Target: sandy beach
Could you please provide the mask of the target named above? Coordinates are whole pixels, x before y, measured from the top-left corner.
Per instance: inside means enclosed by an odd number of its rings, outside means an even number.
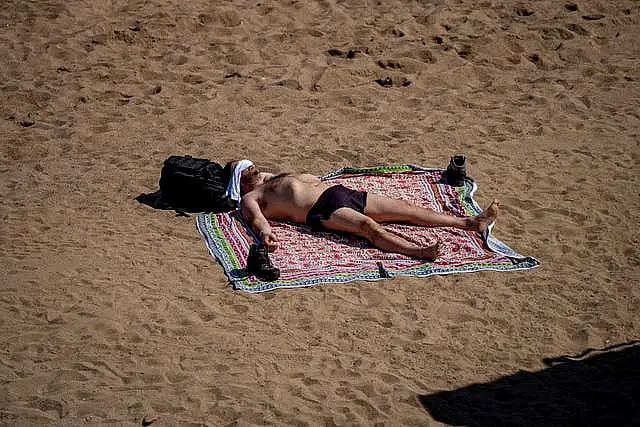
[[[588,406],[590,425],[635,425],[640,404],[622,379],[640,380],[640,358],[632,345],[640,336],[640,2],[632,0],[530,1],[262,1],[7,1],[0,13],[0,425],[315,426],[564,425],[584,424]],[[475,198],[482,207],[499,197],[502,211],[492,233],[518,251],[541,261],[537,269],[514,272],[486,272],[327,285],[254,294],[234,291],[197,231],[194,219],[140,205],[134,197],[157,189],[162,162],[173,153],[209,158],[222,163],[235,158],[252,158],[263,170],[325,174],[340,167],[406,163],[444,168],[455,153],[465,153],[478,188]],[[588,371],[552,369],[543,360],[611,348],[586,355]],[[568,401],[545,390],[542,384],[556,384]],[[471,395],[482,384],[472,406],[455,403]],[[452,392],[436,404],[428,396]],[[588,395],[601,405],[586,406],[582,398]],[[509,406],[511,395],[529,396]],[[578,380],[598,377],[598,384]]]

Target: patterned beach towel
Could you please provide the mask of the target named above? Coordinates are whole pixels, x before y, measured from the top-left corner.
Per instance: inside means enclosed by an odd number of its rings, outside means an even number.
[[[279,250],[270,254],[271,262],[281,270],[280,280],[265,283],[245,271],[249,248],[257,239],[238,211],[228,213],[200,214],[196,218],[198,231],[204,236],[209,252],[222,266],[234,289],[255,292],[328,283],[341,283],[357,280],[376,280],[404,275],[422,277],[431,275],[493,270],[507,271],[533,268],[539,264],[536,259],[519,254],[491,235],[491,226],[482,236],[474,232],[447,227],[433,228],[399,224],[385,224],[386,228],[416,243],[429,244],[440,239],[444,245],[442,255],[434,262],[416,260],[400,254],[382,252],[362,238],[330,232],[314,232],[306,225],[269,221],[279,243]],[[321,178],[325,181],[398,199],[410,200],[419,205],[457,216],[476,215],[483,212],[472,197],[477,188],[473,180],[467,179],[464,186],[454,187],[443,183],[443,169],[428,169],[413,165],[398,165],[367,168],[341,168]]]

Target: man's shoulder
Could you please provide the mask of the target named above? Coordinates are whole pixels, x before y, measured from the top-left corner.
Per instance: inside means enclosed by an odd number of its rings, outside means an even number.
[[[263,196],[263,190],[262,186],[254,189],[249,192],[245,193],[242,197],[243,202],[244,201],[259,201]]]

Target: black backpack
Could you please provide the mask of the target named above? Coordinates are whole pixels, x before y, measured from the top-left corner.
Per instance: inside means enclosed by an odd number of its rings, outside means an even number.
[[[162,201],[178,212],[227,212],[237,208],[237,203],[225,196],[226,186],[222,179],[222,165],[206,159],[200,159],[189,156],[170,156],[164,163],[161,171],[160,186],[160,192]]]

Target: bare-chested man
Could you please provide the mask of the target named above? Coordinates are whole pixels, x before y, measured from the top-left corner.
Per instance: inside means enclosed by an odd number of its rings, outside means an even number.
[[[364,238],[383,251],[399,253],[418,259],[435,260],[441,252],[441,241],[429,246],[419,246],[385,229],[380,223],[406,223],[428,227],[446,226],[472,230],[481,233],[497,218],[500,204],[496,199],[481,215],[470,217],[458,217],[436,212],[430,209],[420,207],[408,201],[392,199],[376,194],[352,190],[340,185],[331,185],[310,174],[283,174],[277,175],[261,172],[248,160],[227,162],[225,169],[229,181],[227,194],[238,201],[241,197],[240,207],[243,217],[271,252],[277,249],[278,241],[267,220],[281,220],[310,225],[314,230],[329,230],[353,234]]]

